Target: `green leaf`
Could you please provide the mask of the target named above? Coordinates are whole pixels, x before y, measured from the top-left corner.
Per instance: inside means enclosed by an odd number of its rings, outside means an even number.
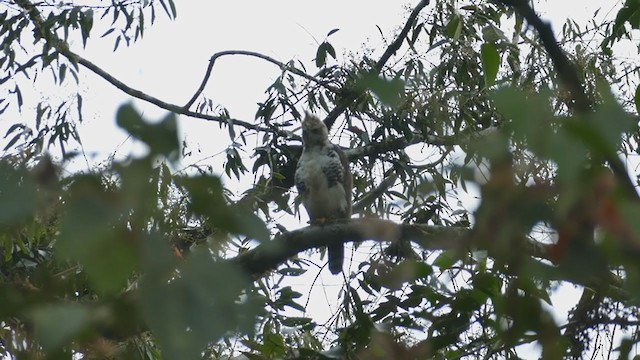
[[[4,113],[10,104],[8,101],[7,103],[3,105],[5,106],[0,107],[0,115]],[[6,100],[4,99],[0,99],[0,105]]]
[[[459,252],[455,250],[445,250],[433,261],[433,265],[438,267],[441,269],[449,269],[456,263],[460,260]]]
[[[326,63],[327,48],[328,42],[324,42],[319,45],[319,46],[317,50],[315,61],[317,67],[319,68],[323,67]]]
[[[443,334],[445,335],[434,336],[428,339],[429,344],[431,349],[435,351],[455,343],[458,341],[459,336],[456,334]]]
[[[327,53],[334,59],[336,59],[336,53],[334,48],[330,43],[326,42]]]
[[[447,23],[446,28],[446,32],[447,36],[453,40],[458,40],[462,30],[462,19],[460,15],[456,14],[451,17],[451,18],[449,22]]]
[[[619,27],[623,26],[625,22],[629,24],[633,29],[640,29],[640,2],[636,0],[627,0],[622,8],[618,13],[616,17],[615,23],[615,27]]]
[[[183,262],[177,273],[172,272],[166,260],[167,247],[157,245],[162,240],[158,238],[145,242],[149,263],[146,267],[145,278],[141,286],[143,311],[146,321],[154,332],[163,351],[163,357],[170,359],[191,359],[200,358],[199,354],[208,343],[214,342],[224,335],[238,330],[249,331],[253,328],[254,318],[258,308],[265,305],[240,299],[248,282],[236,268],[226,262],[214,261],[208,251],[196,252]],[[154,253],[161,252],[157,264]]]
[[[294,301],[294,299],[301,298],[302,294],[298,292],[293,290],[290,286],[286,286],[278,291],[278,298],[273,304],[274,307],[278,309],[283,309],[287,306],[301,311],[305,311],[304,307]]]
[[[482,29],[483,38],[486,43],[496,44],[501,41],[508,41],[502,30],[492,24],[489,24]]]
[[[59,78],[60,78],[59,82],[63,84],[66,74],[67,67],[66,64],[61,64],[59,70]]]
[[[273,333],[268,334],[264,335],[264,343],[262,347],[262,353],[268,357],[266,358],[283,358],[286,353],[287,349],[284,342],[282,335]]]
[[[93,26],[93,9],[89,9],[86,11],[80,13],[80,26],[83,43],[83,47],[86,47],[87,40],[90,36],[90,32]]]
[[[4,161],[0,161],[0,204],[3,204],[0,208],[0,227],[15,225],[33,216],[37,207],[37,191],[35,182],[25,168],[15,168]]]
[[[585,118],[572,119],[565,122],[565,128],[567,133],[578,138],[581,142],[585,144],[592,153],[597,154],[604,155],[609,158],[618,156],[617,151],[621,143],[623,134],[637,131],[638,126],[636,121],[624,110],[616,100],[607,85],[599,84],[599,92],[602,98],[602,103],[594,113],[590,114]]]
[[[336,28],[334,29],[333,29],[327,34],[327,38],[328,37],[335,33],[339,31],[341,29]]]
[[[493,298],[500,295],[502,292],[502,281],[497,277],[492,274],[486,273],[479,273],[473,277],[472,281],[474,289],[479,290],[484,292]]]
[[[431,267],[423,262],[412,260],[405,260],[392,268],[391,271],[381,275],[378,279],[381,285],[389,289],[394,290],[401,289],[405,283],[413,282],[414,280],[425,277],[433,272]]]
[[[261,241],[265,241],[269,239],[270,233],[263,221],[253,212],[241,206],[229,206],[226,202],[222,194],[222,184],[219,178],[212,176],[204,176],[177,178],[176,183],[185,188],[189,194],[190,202],[190,210],[196,214],[205,216],[213,227],[235,234],[242,235]]]
[[[370,90],[383,102],[383,103],[390,106],[394,106],[398,104],[404,92],[405,86],[404,82],[400,78],[395,78],[390,80],[384,79],[372,72],[371,72],[364,75],[357,85]]]
[[[484,43],[481,47],[481,52],[482,62],[484,73],[485,86],[488,87],[492,86],[495,82],[499,68],[500,64],[500,55],[497,50],[495,46],[491,43]]]
[[[172,162],[178,161],[179,151],[179,145],[176,115],[170,112],[166,117],[156,124],[147,123],[134,108],[131,104],[125,104],[118,109],[116,116],[116,120],[117,124],[128,132],[135,138],[142,141],[148,145],[151,155],[162,155]]]
[[[296,268],[286,267],[288,268],[283,268],[278,270],[278,274],[279,273],[286,276],[299,276],[305,273],[306,273],[307,269]]]
[[[551,150],[549,146],[549,140],[553,138],[555,132],[553,128],[555,118],[548,100],[550,94],[544,92],[539,94],[527,93],[519,89],[507,87],[494,91],[491,97],[494,102],[497,109],[508,121],[506,130],[513,133],[514,138],[518,141],[526,142],[530,150],[542,157],[551,157]]]
[[[282,324],[286,326],[293,327],[298,327],[305,326],[311,323],[312,323],[312,319],[304,317],[288,317],[281,320]]]
[[[68,304],[45,305],[34,309],[31,313],[31,317],[34,323],[35,334],[44,348],[48,350],[55,350],[61,347],[69,341],[89,324],[91,317],[91,312],[87,307],[79,304],[68,303]]]
[[[71,259],[80,263],[85,270],[91,282],[99,293],[112,294],[119,292],[126,286],[128,278],[134,270],[136,262],[135,247],[135,236],[128,228],[127,222],[123,220],[123,209],[119,208],[118,194],[104,190],[98,177],[88,176],[81,176],[75,179],[69,190],[70,194],[66,201],[66,211],[62,221],[59,238],[55,248],[58,258],[64,260]]]

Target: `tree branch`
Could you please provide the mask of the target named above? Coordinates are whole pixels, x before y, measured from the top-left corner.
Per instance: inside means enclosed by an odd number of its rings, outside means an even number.
[[[498,128],[491,127],[478,132],[464,131],[457,135],[447,136],[436,136],[432,135],[425,138],[420,134],[414,133],[410,141],[405,137],[389,137],[379,142],[359,147],[352,148],[344,150],[349,160],[352,161],[368,156],[375,156],[384,153],[401,150],[411,145],[422,143],[429,145],[436,145],[451,146],[465,144],[471,140],[488,136],[496,131]],[[282,176],[272,179],[264,193],[260,197],[253,194],[245,195],[239,202],[244,206],[255,210],[255,204],[260,201],[267,202],[273,201],[284,194],[290,188],[295,184],[293,182],[295,170],[299,155],[302,151],[300,146],[295,151],[295,145],[291,145],[289,149],[294,149],[293,154],[286,165],[277,171]],[[359,207],[361,212],[364,208],[364,203],[354,205]],[[380,187],[373,191],[381,189]]]
[[[394,54],[398,51],[423,8],[429,4],[430,0],[421,0],[413,10],[400,33],[396,38],[389,46],[373,67],[373,73],[379,74],[384,66],[393,54]],[[323,121],[329,130],[338,118],[364,91],[352,89],[342,100],[327,116]]]
[[[394,243],[403,242],[413,242],[424,250],[446,250],[457,249],[463,252],[469,251],[472,244],[475,249],[492,250],[482,248],[482,244],[472,241],[472,230],[463,227],[443,226],[434,226],[423,224],[407,224],[372,218],[361,218],[339,223],[334,223],[321,226],[309,226],[279,235],[253,249],[226,261],[236,265],[241,271],[254,278],[260,277],[266,272],[274,270],[280,265],[301,252],[325,246],[350,242],[373,241]],[[621,287],[623,280],[611,272],[598,280],[560,271],[553,271],[549,280],[566,281],[586,287],[603,289],[607,297],[619,300],[627,299],[629,296]],[[512,250],[520,252],[533,261],[537,259],[549,260],[551,245],[544,244],[527,237],[515,240],[513,245],[518,245]],[[540,266],[552,266],[540,262]]]
[[[532,26],[536,29],[542,42],[543,46],[549,55],[561,80],[571,93],[575,103],[575,109],[581,112],[586,112],[591,110],[593,105],[588,98],[586,94],[583,86],[578,76],[575,66],[568,58],[560,46],[556,39],[550,24],[542,20],[531,7],[528,0],[499,0],[504,4],[512,7]]]
[[[229,261],[236,264],[245,272],[254,277],[276,268],[290,258],[303,251],[333,244],[371,240],[384,242],[413,241],[417,242],[426,249],[448,249],[460,244],[461,240],[468,230],[463,228],[397,224],[391,221],[369,218],[353,219],[347,222],[329,224],[322,226],[310,226],[274,237],[272,240],[244,253]]]
[[[513,7],[529,24],[535,28],[539,35],[543,45],[554,65],[557,73],[561,80],[572,96],[574,101],[573,108],[579,114],[585,115],[591,112],[595,106],[589,99],[585,92],[584,88],[574,65],[569,59],[561,48],[557,41],[549,23],[545,22],[538,16],[530,5],[528,0],[498,0],[502,4]],[[617,178],[622,184],[627,194],[632,198],[636,200],[640,200],[634,184],[630,178],[625,165],[619,158],[615,152],[603,154],[604,158],[607,162]]]
[[[242,120],[204,114],[188,110],[188,108],[166,102],[127,85],[110,74],[89,60],[84,58],[70,50],[68,44],[57,36],[54,32],[49,31],[44,25],[44,21],[38,9],[28,0],[15,0],[16,3],[26,11],[37,32],[42,36],[48,44],[65,57],[73,64],[80,64],[128,95],[142,100],[174,113],[205,120],[218,122],[230,126],[240,126],[249,130],[273,133],[281,136],[288,137],[288,132],[271,127],[266,127],[253,124]]]
[[[241,55],[260,58],[276,65],[283,71],[288,71],[299,76],[316,83],[328,89],[333,92],[337,92],[339,89],[329,85],[322,81],[290,65],[281,62],[266,55],[252,51],[238,50],[227,50],[216,53],[211,57],[204,77],[199,87],[196,91],[191,99],[183,107],[188,110],[201,94],[210,78],[214,64],[219,57],[230,55]]]

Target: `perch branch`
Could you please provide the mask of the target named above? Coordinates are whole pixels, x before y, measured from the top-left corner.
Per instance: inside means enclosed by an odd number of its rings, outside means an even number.
[[[254,278],[260,277],[265,273],[274,269],[299,253],[308,250],[330,245],[351,242],[359,242],[367,240],[392,243],[405,242],[413,242],[425,250],[445,250],[458,249],[466,252],[472,244],[477,247],[482,246],[471,239],[471,230],[460,227],[397,223],[387,220],[368,218],[360,218],[346,222],[329,224],[322,226],[310,226],[276,236],[270,241],[264,243],[227,261],[238,266],[241,271]],[[564,273],[556,271],[552,280],[565,281],[591,288],[595,287],[605,289],[606,296],[616,299],[627,299],[629,295],[621,288],[622,280],[612,272],[599,279],[587,279],[575,274]],[[514,240],[514,251],[521,252],[534,261],[538,259],[549,260],[551,245],[541,243],[526,237]]]

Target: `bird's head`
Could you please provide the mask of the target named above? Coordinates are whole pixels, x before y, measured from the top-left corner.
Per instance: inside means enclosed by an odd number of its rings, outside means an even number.
[[[326,126],[319,118],[312,114],[306,112],[304,120],[302,122],[302,127],[303,143],[305,148],[308,148],[316,146],[324,146],[328,144],[328,131]]]

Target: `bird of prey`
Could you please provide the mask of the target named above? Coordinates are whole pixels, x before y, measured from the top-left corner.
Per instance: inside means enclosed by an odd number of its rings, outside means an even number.
[[[328,138],[328,129],[320,119],[307,112],[302,122],[303,150],[296,169],[295,178],[295,184],[309,216],[311,224],[322,224],[333,221],[351,218],[352,200],[352,177],[347,158],[340,147],[330,142]],[[342,272],[344,255],[344,244],[328,246],[328,259],[329,269],[333,275]]]

